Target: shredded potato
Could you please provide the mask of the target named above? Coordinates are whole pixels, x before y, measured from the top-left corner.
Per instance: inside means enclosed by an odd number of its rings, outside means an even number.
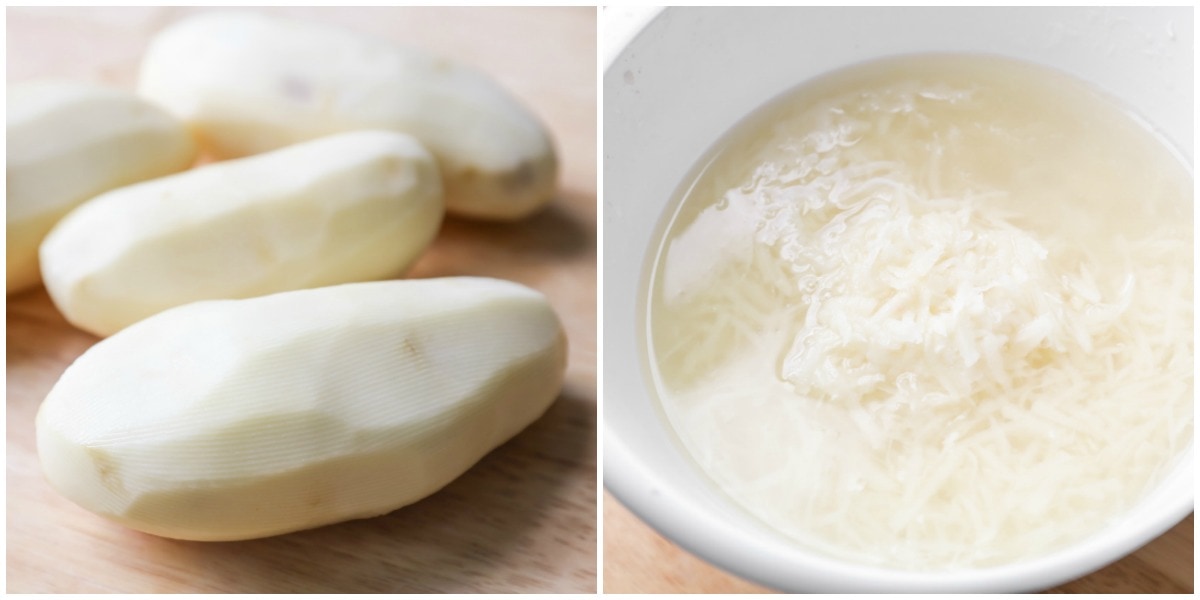
[[[701,206],[673,224],[664,241],[651,304],[652,352],[664,407],[696,461],[727,493],[760,518],[808,546],[873,564],[925,570],[1003,564],[1056,548],[1093,532],[1138,499],[1163,476],[1192,438],[1192,237],[1190,225],[1161,218],[1145,226],[1127,213],[1164,205],[1190,210],[1190,177],[1175,163],[1178,185],[1159,185],[1154,197],[1107,198],[1137,184],[1113,185],[1128,172],[1093,173],[1095,181],[1067,178],[1053,191],[1021,179],[1021,169],[986,169],[1019,161],[1021,151],[1069,170],[1076,156],[1047,153],[1106,108],[1080,104],[1083,117],[1037,113],[1038,86],[1062,95],[1045,73],[1007,65],[954,73],[969,62],[943,64],[950,76],[932,84],[920,66],[877,73],[874,88],[855,80],[812,93],[782,118],[718,158],[687,201]],[[1134,151],[1112,130],[1096,161]],[[1152,144],[1137,161],[1173,160],[1161,147]],[[1032,90],[1027,106],[1009,96],[1016,89]],[[988,128],[973,126],[983,113],[997,117]],[[968,151],[984,143],[990,155],[975,159]],[[1128,203],[1123,213],[1093,210]],[[1041,212],[1046,197],[1060,200]]]

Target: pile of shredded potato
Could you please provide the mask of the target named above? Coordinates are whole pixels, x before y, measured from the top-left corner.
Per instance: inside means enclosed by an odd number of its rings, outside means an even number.
[[[921,569],[1001,564],[1051,550],[1094,531],[1144,495],[1191,440],[1193,383],[1192,312],[1193,261],[1190,227],[1130,237],[1116,230],[1092,247],[1049,226],[1033,227],[1004,188],[976,183],[954,162],[956,128],[938,124],[939,111],[967,108],[979,92],[971,87],[903,85],[821,102],[751,152],[748,168],[710,176],[718,196],[666,245],[657,285],[660,304],[653,347],[663,404],[692,455],[726,492],[763,520],[808,545],[863,562]],[[1088,198],[1066,198],[1083,219],[1090,219]]]

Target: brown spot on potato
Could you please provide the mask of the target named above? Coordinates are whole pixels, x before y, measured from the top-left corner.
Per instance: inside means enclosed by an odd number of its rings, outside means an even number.
[[[97,448],[87,448],[86,452],[91,459],[102,484],[111,491],[119,493],[124,493],[124,488],[118,472],[117,467],[108,453]]]
[[[525,189],[533,185],[536,175],[536,169],[532,162],[524,161],[514,170],[510,172],[503,177],[503,185],[506,190],[513,191],[517,191]]]
[[[290,75],[285,75],[281,82],[281,89],[285,97],[299,103],[305,103],[312,99],[313,95],[313,90],[311,85],[303,79]]]

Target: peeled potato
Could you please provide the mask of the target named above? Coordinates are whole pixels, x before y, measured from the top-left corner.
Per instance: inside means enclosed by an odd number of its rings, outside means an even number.
[[[417,141],[406,135],[381,131],[362,131],[327,137],[255,157],[212,164],[180,174],[108,192],[67,215],[47,237],[41,249],[41,264],[46,287],[54,302],[70,323],[102,337],[168,308],[199,300],[245,298],[283,291],[397,276],[413,262],[437,234],[444,212],[439,174],[434,160]]]
[[[37,418],[37,447],[45,476],[58,491],[81,507],[135,529],[166,537],[195,540],[235,540],[262,537],[387,513],[432,494],[542,415],[560,391],[566,362],[566,341],[558,318],[540,293],[511,282],[479,277],[361,283],[284,293],[247,300],[199,302],[161,313],[96,344],[67,369],[41,406]]]
[[[8,294],[32,287],[39,282],[38,247],[48,232],[70,210],[89,199],[114,188],[181,171],[193,163],[198,149],[183,124],[159,109],[128,92],[90,84],[56,81],[11,84],[7,89],[6,156],[6,287]]]
[[[225,158],[246,156],[333,133],[364,128],[397,130],[415,136],[432,151],[441,166],[448,210],[464,216],[502,220],[522,218],[551,200],[557,174],[557,159],[546,129],[533,114],[486,75],[461,65],[367,36],[315,23],[275,18],[249,12],[214,11],[187,18],[164,29],[152,40],[141,67],[138,91],[187,122],[212,154]]]

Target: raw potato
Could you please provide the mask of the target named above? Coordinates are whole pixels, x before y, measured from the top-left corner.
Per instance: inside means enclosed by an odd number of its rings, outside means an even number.
[[[169,115],[128,92],[89,84],[55,81],[11,84],[7,90],[6,225],[6,290],[9,294],[32,287],[39,282],[38,247],[55,223],[76,206],[90,198],[114,188],[181,171],[193,163],[198,149],[184,125]]]
[[[444,214],[440,180],[434,159],[411,136],[383,131],[362,131],[328,137],[251,158],[219,163],[101,195],[64,218],[42,244],[41,261],[46,288],[57,307],[72,324],[102,337],[168,308],[199,300],[245,298],[283,291],[392,277],[401,274],[435,237]]]
[[[78,505],[135,529],[167,537],[195,540],[236,540],[268,536],[386,513],[432,494],[542,415],[560,391],[566,363],[566,341],[558,318],[540,293],[511,282],[479,277],[361,283],[284,293],[247,300],[199,302],[161,313],[95,345],[70,366],[42,404],[37,417],[37,447],[45,475],[56,489]]]
[[[188,122],[209,150],[222,158],[247,156],[336,132],[366,128],[391,129],[415,135],[435,155],[443,172],[447,210],[464,216],[502,220],[523,218],[552,199],[558,166],[549,135],[539,120],[491,79],[467,67],[367,36],[312,23],[272,18],[253,13],[217,11],[184,19],[159,33],[147,50],[140,72],[139,91]]]

